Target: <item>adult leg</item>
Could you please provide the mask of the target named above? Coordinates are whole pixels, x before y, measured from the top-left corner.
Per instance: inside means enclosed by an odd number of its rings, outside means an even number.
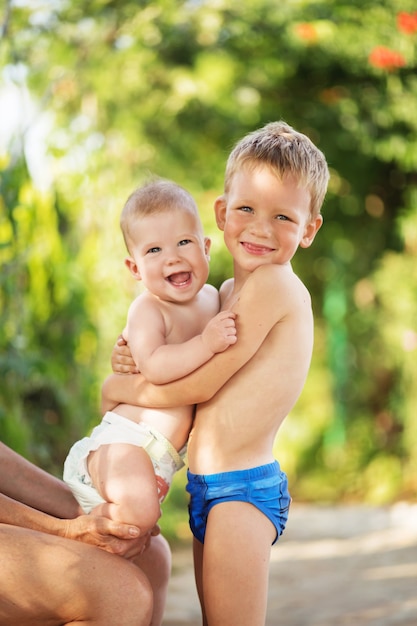
[[[65,625],[88,626],[92,625],[111,626],[118,624],[125,626],[149,626],[153,608],[152,590],[146,577],[137,567],[118,556],[112,555],[97,548],[74,541],[26,529],[0,524],[0,573],[1,583],[0,606],[0,626],[15,624],[22,626],[61,626]]]
[[[240,502],[226,502],[215,505],[209,513],[205,538],[203,564],[203,583],[204,603],[208,625],[214,626],[264,626],[266,615],[270,553],[272,543],[276,535],[276,530],[268,518],[251,504]]]
[[[154,606],[152,620],[149,626],[161,626],[164,614],[169,580],[171,572],[171,551],[168,543],[162,534],[152,538],[149,546],[142,555],[134,559],[134,563],[144,572],[151,585],[153,593]]]

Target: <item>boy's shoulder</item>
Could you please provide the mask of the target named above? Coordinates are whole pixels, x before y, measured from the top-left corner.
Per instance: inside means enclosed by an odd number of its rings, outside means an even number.
[[[267,264],[257,267],[248,277],[246,284],[253,285],[272,287],[284,284],[289,286],[292,285],[301,287],[301,286],[305,287],[301,280],[293,270],[290,264],[283,265],[279,264]]]
[[[264,299],[272,304],[275,298],[278,300],[285,299],[288,305],[298,302],[301,298],[304,301],[310,302],[310,295],[305,285],[294,271],[290,265],[265,264],[255,269],[248,278],[242,290],[248,299],[254,298],[259,300]]]

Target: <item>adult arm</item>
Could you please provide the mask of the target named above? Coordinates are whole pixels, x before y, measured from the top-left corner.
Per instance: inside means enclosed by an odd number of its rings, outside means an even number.
[[[289,267],[269,265],[258,268],[247,280],[240,293],[237,301],[232,308],[236,315],[236,325],[238,341],[224,352],[214,355],[212,359],[184,378],[164,385],[153,385],[145,380],[144,376],[139,374],[128,376],[114,374],[107,378],[103,386],[103,410],[110,410],[122,402],[150,407],[166,408],[188,404],[195,404],[207,401],[240,369],[254,356],[270,331],[288,311],[290,295],[293,289],[294,275]]]
[[[65,483],[39,468],[0,442],[0,522],[32,529],[85,542],[124,556],[140,554],[150,537],[140,537],[140,531],[134,526],[117,523],[104,517],[80,516],[80,508],[72,493]]]
[[[76,517],[82,512],[70,489],[64,482],[42,470],[0,442],[0,492],[29,506],[54,516],[68,519]]]
[[[139,536],[139,530],[135,527],[117,523],[103,517],[96,517],[83,515],[74,519],[59,519],[30,507],[0,493],[0,522],[84,542],[101,548],[113,553],[121,554],[128,550],[124,540],[131,540]]]

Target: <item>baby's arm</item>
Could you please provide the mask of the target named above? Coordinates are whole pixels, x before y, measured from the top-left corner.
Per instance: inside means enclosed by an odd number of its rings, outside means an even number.
[[[204,402],[208,400],[240,369],[254,356],[273,327],[286,315],[293,304],[291,296],[294,276],[290,270],[272,265],[258,268],[247,280],[233,309],[236,314],[236,323],[239,341],[224,352],[217,354],[197,370],[177,381],[163,385],[153,386],[141,375],[124,376],[115,374],[107,378],[103,386],[103,406],[107,411],[121,401],[143,406],[164,408]]]
[[[132,355],[138,369],[148,381],[157,384],[164,384],[183,377],[201,366],[215,354],[223,351],[236,342],[235,314],[230,311],[223,311],[214,316],[207,324],[202,333],[183,343],[166,344],[167,328],[167,323],[163,313],[153,298],[141,297],[134,302],[129,310],[127,328],[127,336]]]

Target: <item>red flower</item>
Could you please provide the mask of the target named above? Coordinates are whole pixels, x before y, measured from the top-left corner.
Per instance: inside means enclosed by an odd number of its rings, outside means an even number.
[[[406,65],[406,61],[402,54],[396,51],[390,49],[383,46],[376,46],[372,51],[369,56],[369,63],[373,66],[377,68],[384,69],[389,71]]]
[[[307,23],[301,23],[295,26],[295,30],[298,36],[306,41],[310,42],[314,42],[318,39],[317,31],[314,25]]]
[[[397,16],[397,24],[398,30],[406,34],[413,34],[417,32],[417,12],[413,13],[400,12]]]

